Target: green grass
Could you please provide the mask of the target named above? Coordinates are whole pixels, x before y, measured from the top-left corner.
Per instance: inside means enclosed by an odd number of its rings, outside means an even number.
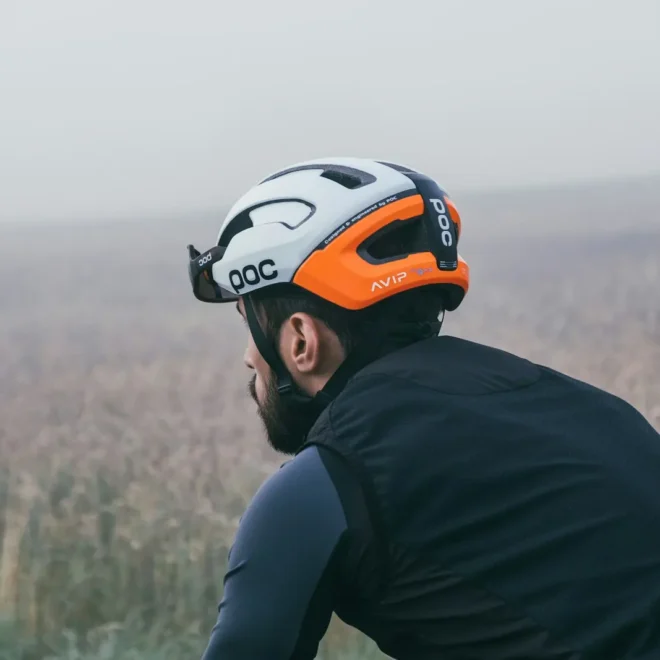
[[[16,625],[8,621],[0,622],[0,660],[176,660],[201,658],[208,641],[194,631],[169,636],[157,627],[148,632],[129,625],[107,625],[83,634],[68,630],[57,634],[49,634],[39,640],[18,633]],[[370,640],[362,639],[353,643],[349,648],[337,649],[322,641],[317,660],[379,660],[385,658]]]
[[[0,660],[179,660],[183,658],[200,658],[205,645],[199,635],[185,634],[164,638],[158,633],[150,634],[133,630],[128,626],[107,626],[81,634],[70,631],[47,635],[38,640],[17,634],[14,627],[6,624],[0,631]]]

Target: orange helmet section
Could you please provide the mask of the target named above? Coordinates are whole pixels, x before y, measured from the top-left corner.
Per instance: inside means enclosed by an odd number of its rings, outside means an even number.
[[[457,228],[457,238],[460,239],[462,227],[461,219],[457,209],[455,205],[449,198],[445,196],[444,199],[446,205],[449,211],[450,218],[453,221]]]
[[[422,195],[414,195],[393,202],[370,213],[343,232],[325,247],[312,253],[298,270],[293,280],[294,283],[342,307],[353,310],[362,309],[393,295],[410,289],[432,284],[454,285],[466,292],[469,285],[469,267],[459,256],[457,270],[443,271],[438,269],[434,256],[429,252],[413,254],[405,258],[381,264],[369,263],[356,253],[359,245],[383,227],[396,220],[407,220],[423,215],[424,207]],[[451,217],[458,226],[460,233],[460,221],[455,206],[447,200]]]

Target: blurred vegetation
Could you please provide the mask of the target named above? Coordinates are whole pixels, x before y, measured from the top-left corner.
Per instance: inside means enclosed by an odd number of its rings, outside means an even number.
[[[246,389],[247,375],[242,364],[243,329],[231,306],[201,305],[188,292],[185,245],[191,238],[203,247],[211,241],[216,227],[209,218],[194,221],[12,229],[12,237],[0,246],[0,280],[13,283],[0,291],[0,660],[174,659],[200,657],[215,619],[227,555],[239,518],[257,488],[284,459],[269,452]],[[624,233],[567,242],[565,236],[464,241],[462,253],[472,265],[473,285],[463,308],[448,317],[445,332],[499,346],[592,382],[631,401],[660,429],[660,231],[635,232],[634,227]],[[382,658],[370,641],[335,620],[318,653],[321,658]],[[26,273],[20,257],[27,248],[35,271]],[[470,218],[464,218],[466,236],[470,236]]]

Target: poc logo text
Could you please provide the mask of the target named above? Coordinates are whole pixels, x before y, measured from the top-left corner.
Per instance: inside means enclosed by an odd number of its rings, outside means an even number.
[[[430,199],[430,201],[433,205],[434,209],[438,215],[438,222],[442,230],[443,230],[441,234],[443,244],[447,247],[451,247],[453,244],[453,238],[450,229],[450,222],[452,222],[447,215],[447,209],[442,199]]]
[[[278,276],[278,272],[275,267],[275,262],[271,259],[264,259],[257,265],[248,264],[240,270],[236,269],[229,272],[229,279],[231,284],[237,294],[247,286],[253,286],[257,285],[263,280],[273,280]]]

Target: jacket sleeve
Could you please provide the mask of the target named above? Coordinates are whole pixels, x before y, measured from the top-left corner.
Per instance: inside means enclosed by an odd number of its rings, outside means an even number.
[[[284,466],[260,488],[242,518],[230,554],[217,621],[202,660],[313,660],[317,653],[319,643],[328,628],[334,605],[333,590],[336,560],[347,525],[341,501],[316,447],[309,447]]]

